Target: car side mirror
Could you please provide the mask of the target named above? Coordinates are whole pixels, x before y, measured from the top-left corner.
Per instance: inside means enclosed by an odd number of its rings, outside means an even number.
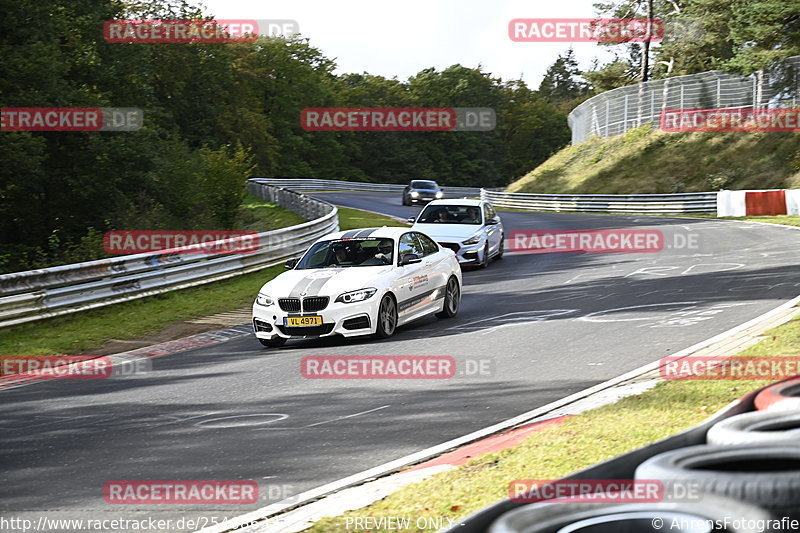
[[[286,269],[294,269],[294,268],[297,264],[298,260],[295,258],[286,261],[284,265]]]
[[[499,224],[499,220],[496,218],[489,218],[491,219],[487,219],[486,224],[489,225],[497,225]]]
[[[421,262],[421,258],[416,254],[408,253],[403,255],[401,262],[401,266],[406,266],[404,265],[419,263]]]
[[[412,216],[407,219],[407,222],[413,224],[415,221],[415,217]]]

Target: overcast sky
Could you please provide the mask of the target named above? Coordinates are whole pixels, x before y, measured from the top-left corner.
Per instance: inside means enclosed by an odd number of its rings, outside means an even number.
[[[339,66],[337,72],[365,72],[403,80],[425,68],[434,67],[440,70],[456,63],[469,67],[483,66],[483,70],[506,80],[522,78],[533,88],[537,88],[548,66],[563,52],[569,48],[569,43],[527,43],[511,42],[507,32],[508,21],[515,18],[588,18],[595,15],[592,5],[596,0],[403,0],[397,2],[375,0],[204,0],[207,11],[218,19],[293,19],[298,22],[301,33]],[[573,47],[581,68],[587,69],[596,56],[603,62],[613,57],[613,50],[623,51],[620,46],[600,47],[592,43],[575,43]]]

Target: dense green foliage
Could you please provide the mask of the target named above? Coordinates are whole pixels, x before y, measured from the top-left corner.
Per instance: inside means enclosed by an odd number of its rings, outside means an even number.
[[[747,75],[762,69],[774,68],[788,57],[800,55],[800,0],[604,0],[594,5],[599,17],[646,18],[651,4],[654,18],[664,21],[666,29],[663,42],[655,43],[651,49],[648,72],[651,79],[696,73],[717,69]],[[623,45],[613,45],[619,53],[615,60],[585,73],[585,78],[592,84],[595,93],[637,82],[641,79],[641,65],[643,45],[639,43],[628,43]],[[792,81],[796,73],[776,70]]]
[[[109,229],[228,229],[232,225],[244,181],[248,176],[313,177],[401,183],[413,178],[431,178],[453,186],[503,186],[531,169],[569,141],[565,115],[519,81],[504,82],[478,69],[455,65],[443,70],[425,69],[405,82],[366,74],[334,75],[335,63],[303,38],[264,38],[248,44],[110,44],[101,37],[104,20],[127,18],[201,18],[201,11],[184,1],[122,3],[117,0],[0,0],[4,15],[0,37],[0,107],[138,107],[144,111],[145,126],[136,132],[2,132],[0,147],[0,271],[11,271],[68,261],[81,255],[81,248]],[[329,106],[414,106],[493,107],[499,124],[493,132],[385,133],[359,132],[304,132],[299,123],[302,108]]]

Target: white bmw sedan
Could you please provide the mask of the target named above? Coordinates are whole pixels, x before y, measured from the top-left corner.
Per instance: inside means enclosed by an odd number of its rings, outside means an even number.
[[[380,338],[390,337],[399,326],[432,313],[441,319],[455,316],[459,309],[462,277],[460,265],[452,252],[443,248],[422,232],[400,227],[383,227],[353,230],[329,234],[316,241],[299,260],[289,260],[286,265],[290,270],[279,275],[261,288],[253,306],[253,325],[256,336],[264,346],[281,347],[289,338],[305,338],[341,335],[346,337],[371,334]]]
[[[487,267],[491,259],[501,259],[504,251],[504,229],[500,218],[490,203],[481,200],[461,199],[436,200],[429,203],[416,218],[409,218],[409,222],[414,222],[412,230],[418,230],[433,238],[441,246],[453,250],[460,264]]]

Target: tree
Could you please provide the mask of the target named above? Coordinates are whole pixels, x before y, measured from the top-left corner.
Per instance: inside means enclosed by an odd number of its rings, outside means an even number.
[[[639,72],[636,65],[627,60],[617,59],[601,67],[595,65],[593,69],[584,73],[584,77],[589,81],[595,94],[635,83]]]
[[[538,89],[539,94],[552,103],[561,104],[581,98],[588,93],[588,84],[582,80],[582,73],[579,69],[571,47],[565,54],[559,56],[547,70]]]

